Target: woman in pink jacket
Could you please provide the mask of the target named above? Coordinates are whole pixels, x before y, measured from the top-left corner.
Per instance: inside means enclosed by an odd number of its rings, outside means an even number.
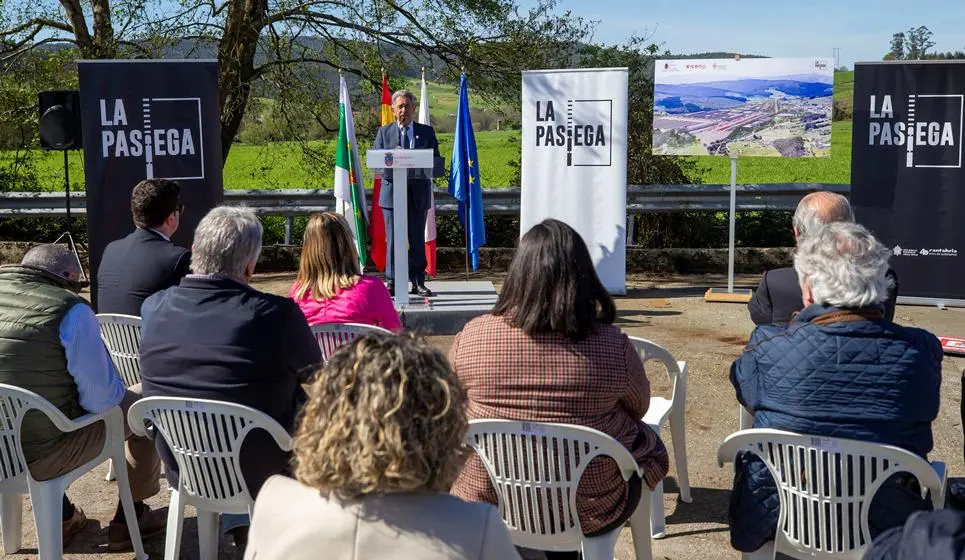
[[[310,218],[305,231],[298,275],[288,295],[295,300],[311,325],[327,323],[360,323],[373,325],[392,330],[401,330],[402,326],[387,289],[378,278],[361,274],[358,255],[347,223],[341,215],[327,212],[314,215]]]

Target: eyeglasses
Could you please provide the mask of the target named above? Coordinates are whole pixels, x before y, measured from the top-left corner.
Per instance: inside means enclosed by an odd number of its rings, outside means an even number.
[[[179,201],[178,206],[177,204],[176,212],[179,214],[183,214],[185,207],[183,203]]]

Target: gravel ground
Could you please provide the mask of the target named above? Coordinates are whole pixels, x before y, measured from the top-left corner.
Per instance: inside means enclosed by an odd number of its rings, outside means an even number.
[[[618,299],[619,326],[629,334],[644,337],[667,347],[677,358],[688,362],[690,371],[687,401],[687,446],[693,504],[678,502],[673,465],[666,483],[665,504],[667,536],[653,543],[654,558],[683,559],[740,558],[729,546],[725,511],[733,475],[730,467],[718,468],[715,453],[722,439],[737,429],[738,409],[728,377],[729,365],[739,354],[753,326],[742,304],[708,304],[701,298],[707,287],[725,285],[720,276],[675,276],[656,279],[639,277],[628,279],[629,295]],[[72,560],[99,560],[132,558],[134,554],[108,554],[105,549],[107,524],[116,506],[115,483],[104,482],[105,465],[77,481],[68,492],[72,499],[87,512],[91,525],[65,549],[65,558]],[[962,428],[959,415],[961,392],[960,379],[965,359],[946,356],[944,363],[943,399],[939,417],[934,424],[935,448],[931,457],[947,461],[951,477],[960,476],[965,469],[962,457]],[[896,322],[926,328],[936,334],[962,334],[965,326],[965,309],[942,310],[924,307],[899,306]],[[182,538],[182,558],[197,558],[196,522],[189,508]],[[36,542],[28,499],[25,509],[24,549],[8,558],[36,558]],[[278,293],[286,293],[293,275],[260,275],[254,283],[258,288]],[[656,393],[666,392],[670,386],[664,373],[655,366],[647,371]],[[618,544],[616,558],[622,560],[634,558],[629,530],[625,530]],[[152,559],[163,557],[163,537],[145,544]],[[231,541],[222,539],[221,558],[236,558]],[[446,350],[451,345],[452,337],[430,337],[432,343]],[[169,496],[165,491],[149,502],[154,507],[164,507]],[[752,287],[757,285],[756,277],[741,277],[737,284]],[[539,554],[526,557],[540,558]]]

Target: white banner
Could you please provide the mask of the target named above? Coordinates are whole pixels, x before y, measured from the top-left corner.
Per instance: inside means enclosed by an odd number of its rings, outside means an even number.
[[[546,218],[558,219],[572,226],[586,242],[602,283],[612,293],[626,294],[626,217],[628,70],[624,68],[584,69],[522,72],[522,150],[521,235]]]

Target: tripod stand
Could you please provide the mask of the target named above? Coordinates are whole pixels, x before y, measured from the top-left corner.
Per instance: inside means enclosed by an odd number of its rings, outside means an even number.
[[[69,169],[68,150],[63,150],[64,179],[64,183],[66,202],[66,217],[65,230],[56,240],[53,244],[60,244],[65,238],[67,244],[77,261],[81,276],[81,281],[85,283],[90,283],[78,253],[72,234],[71,206],[70,191]]]

